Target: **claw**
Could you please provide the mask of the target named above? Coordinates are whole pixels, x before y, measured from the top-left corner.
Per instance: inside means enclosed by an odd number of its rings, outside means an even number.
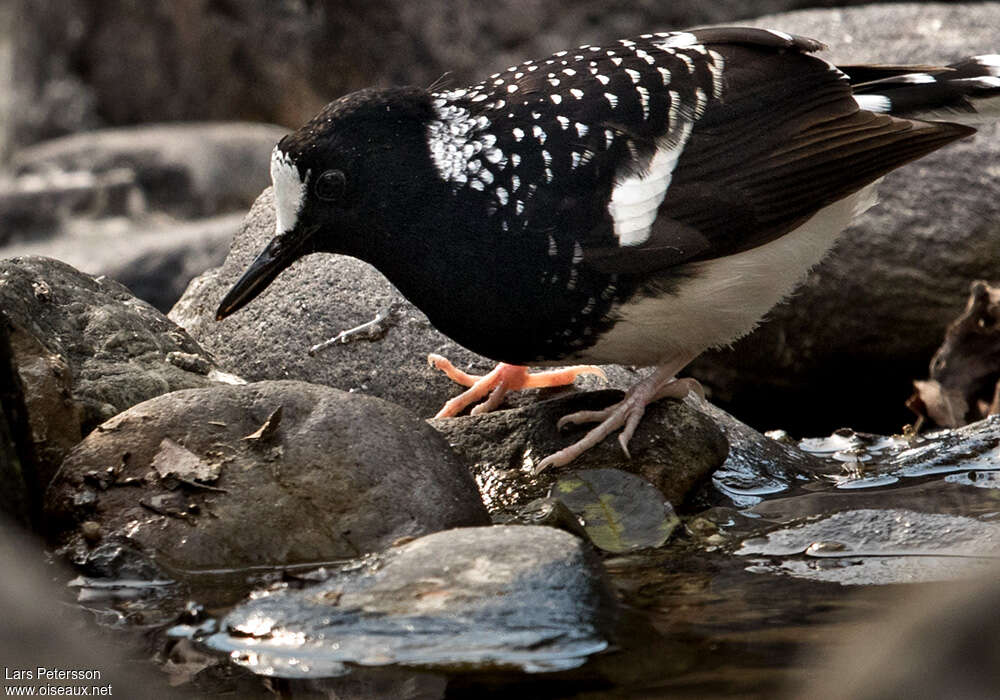
[[[605,409],[597,411],[580,411],[563,416],[557,423],[557,428],[561,429],[567,425],[591,422],[599,423],[577,442],[542,459],[535,468],[534,473],[539,473],[550,467],[561,466],[569,463],[616,431],[621,430],[617,439],[626,458],[632,459],[628,445],[644,415],[646,406],[654,401],[667,397],[681,399],[692,390],[705,397],[700,383],[691,378],[675,379],[672,373],[684,365],[669,364],[660,367],[651,375],[631,387],[621,401]]]

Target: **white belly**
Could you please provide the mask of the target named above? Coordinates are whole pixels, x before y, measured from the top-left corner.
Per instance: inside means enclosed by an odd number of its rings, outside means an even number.
[[[689,361],[708,348],[726,345],[749,333],[766,313],[794,289],[812,267],[820,261],[852,219],[875,203],[876,182],[822,209],[796,229],[769,243],[728,257],[692,263],[679,269],[684,274],[677,288],[664,295],[633,300],[615,309],[620,321],[593,346],[582,352],[580,359],[592,362],[651,366],[678,359]]]

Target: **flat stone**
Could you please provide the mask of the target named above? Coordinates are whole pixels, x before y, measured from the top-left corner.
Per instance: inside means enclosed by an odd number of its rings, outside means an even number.
[[[247,668],[279,677],[321,677],[348,672],[344,664],[367,666],[395,665],[461,671],[513,668],[531,672],[564,670],[581,665],[589,655],[607,648],[610,625],[615,617],[615,599],[608,586],[601,564],[582,541],[560,530],[532,525],[456,529],[429,535],[392,550],[363,568],[355,567],[306,590],[280,590],[258,596],[233,610],[222,622],[223,631],[208,638],[206,643]]]

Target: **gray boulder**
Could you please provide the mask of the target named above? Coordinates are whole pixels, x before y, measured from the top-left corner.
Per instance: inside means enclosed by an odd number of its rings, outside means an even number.
[[[962,311],[971,280],[998,277],[997,251],[1000,246],[1000,179],[995,164],[1000,161],[1000,127],[991,124],[973,138],[952,145],[888,175],[880,187],[880,203],[861,217],[788,302],[775,309],[761,328],[729,349],[705,354],[689,370],[713,390],[712,398],[744,420],[764,428],[780,427],[801,434],[825,433],[844,424],[875,432],[892,432],[913,419],[904,406],[914,377],[923,376],[949,322]],[[1000,3],[974,4],[890,4],[848,9],[803,11],[760,18],[750,24],[816,37],[830,45],[823,56],[837,63],[949,63],[969,55],[1000,52]]]
[[[86,535],[96,522],[104,541],[129,543],[177,576],[192,570],[300,564],[355,557],[385,548],[395,540],[453,527],[490,522],[470,474],[433,430],[404,409],[384,401],[307,383],[286,381],[177,391],[145,402],[104,423],[70,453],[47,492],[45,508],[48,522],[60,524],[60,537],[72,552],[87,552]]]
[[[14,258],[0,261],[0,310],[9,335],[11,365],[24,399],[31,434],[28,438],[37,463],[34,470],[37,481],[31,488],[44,488],[68,451],[96,426],[122,410],[160,394],[179,389],[205,386],[226,378],[194,340],[149,305],[135,298],[126,288],[110,279],[85,275],[64,263],[44,258]]]

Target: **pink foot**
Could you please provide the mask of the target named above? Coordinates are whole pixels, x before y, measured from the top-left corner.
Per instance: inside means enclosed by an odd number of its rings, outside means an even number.
[[[563,386],[573,383],[576,377],[582,374],[595,374],[605,379],[604,371],[595,366],[582,365],[535,373],[531,373],[523,366],[500,363],[491,371],[484,375],[471,375],[457,368],[448,360],[440,355],[430,354],[427,359],[430,365],[442,371],[453,381],[470,388],[458,396],[446,402],[435,418],[453,417],[459,414],[468,406],[486,397],[482,403],[472,409],[471,414],[476,415],[494,410],[500,405],[508,392],[524,389]]]
[[[647,405],[662,398],[684,398],[691,390],[695,391],[704,398],[704,392],[697,380],[689,378],[676,379],[670,374],[665,379],[661,368],[632,387],[621,401],[601,411],[581,411],[564,416],[556,426],[560,428],[572,424],[600,422],[577,442],[544,458],[535,468],[536,475],[551,466],[562,466],[569,463],[616,431],[621,429],[618,441],[627,458],[630,458],[628,444],[643,416]]]

